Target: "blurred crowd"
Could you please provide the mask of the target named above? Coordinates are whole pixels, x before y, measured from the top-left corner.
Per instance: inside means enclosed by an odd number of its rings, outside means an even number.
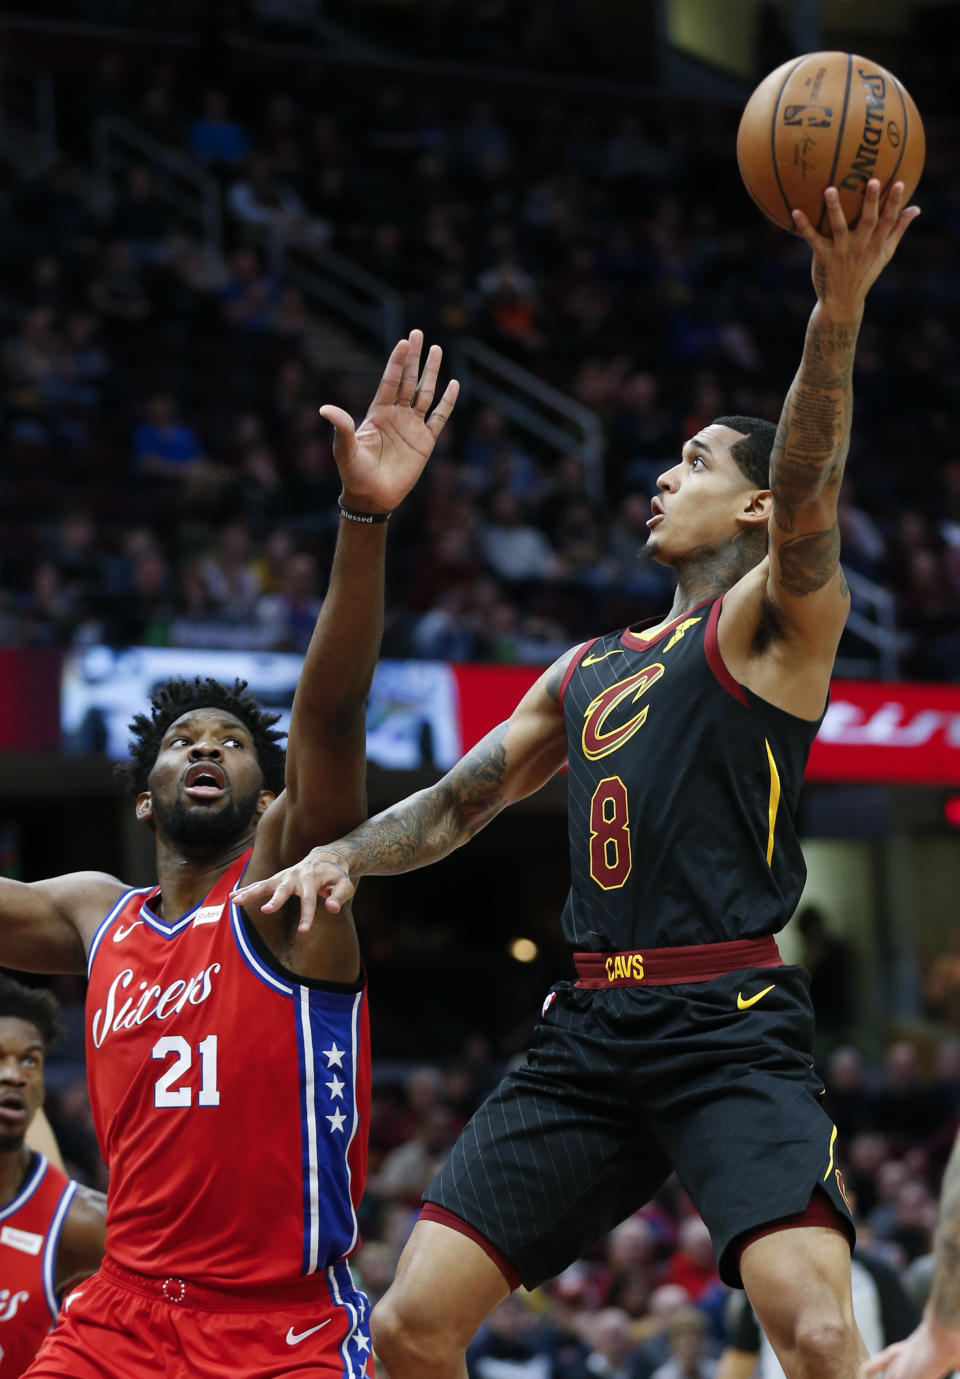
[[[469,1359],[471,1379],[508,1375],[521,1379],[712,1379],[729,1332],[732,1293],[718,1279],[708,1232],[677,1180],[672,1177],[649,1205],[615,1229],[586,1257],[533,1293],[521,1291],[495,1313],[474,1343]],[[922,1307],[929,1281],[940,1177],[960,1120],[960,1039],[953,1036],[923,1045],[904,1039],[893,1041],[876,1067],[869,1065],[855,1048],[842,1044],[822,1060],[825,1106],[838,1128],[837,1160],[858,1225],[858,1252],[894,1272],[915,1304]],[[368,1188],[360,1211],[363,1242],[354,1264],[373,1300],[385,1291],[415,1218],[421,1194],[465,1122],[505,1069],[485,1037],[472,1033],[447,1063],[395,1063],[375,1058]],[[48,1110],[72,1172],[103,1188],[103,1170],[94,1140],[84,1078],[60,1074],[54,1060],[49,1073]]]
[[[386,655],[546,662],[583,635],[663,612],[671,582],[639,554],[657,474],[674,463],[684,438],[717,414],[742,412],[775,418],[797,363],[812,296],[805,246],[767,225],[742,191],[733,158],[736,109],[666,100],[568,99],[514,83],[507,91],[392,77],[365,81],[315,62],[282,73],[246,60],[219,80],[153,59],[138,68],[107,52],[81,85],[57,79],[62,158],[37,178],[0,177],[0,641],[59,646],[93,641],[302,650],[321,600],[336,529],[337,474],[318,404],[333,400],[362,415],[372,380],[329,366],[301,290],[285,278],[271,247],[277,234],[336,249],[402,293],[408,322],[451,349],[463,334],[474,334],[598,414],[604,427],[603,502],[580,460],[531,440],[495,409],[464,400],[419,488],[393,521]],[[960,215],[960,189],[944,172],[950,130],[934,127],[920,198],[925,212],[870,300],[858,357],[853,443],[841,514],[846,565],[894,592],[901,639],[899,673],[916,678],[960,679],[960,467],[951,415],[960,373],[960,279],[951,246]],[[119,195],[107,207],[84,172],[89,123],[100,113],[122,114],[159,143],[187,154],[218,177],[228,229],[225,262],[210,263],[164,197],[162,169],[133,163]]]

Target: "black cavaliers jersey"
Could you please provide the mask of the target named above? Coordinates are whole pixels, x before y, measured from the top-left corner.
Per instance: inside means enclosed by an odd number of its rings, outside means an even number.
[[[626,629],[589,642],[566,673],[560,697],[569,743],[569,825],[572,885],[562,918],[566,937],[577,950],[629,951],[770,936],[784,926],[799,900],[806,874],[794,820],[803,771],[818,725],[774,707],[737,682],[723,664],[716,641],[721,599],[699,605],[656,633]]]

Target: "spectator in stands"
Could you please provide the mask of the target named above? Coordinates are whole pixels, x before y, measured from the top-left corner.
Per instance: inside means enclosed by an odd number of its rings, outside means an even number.
[[[238,249],[231,255],[227,279],[219,292],[227,319],[241,329],[252,332],[261,332],[270,328],[280,297],[278,282],[263,267],[261,257],[255,249],[247,246]]]
[[[557,572],[557,559],[544,533],[524,520],[519,501],[515,495],[508,490],[501,489],[492,496],[489,505],[489,517],[482,531],[481,548],[484,559],[497,576],[509,584],[518,584],[536,580],[553,579]]]
[[[637,1357],[635,1340],[631,1318],[621,1308],[607,1307],[584,1320],[583,1332],[590,1349],[586,1355],[578,1360],[567,1372],[564,1379],[640,1379],[645,1372]]]
[[[189,129],[189,149],[194,157],[215,167],[233,167],[246,157],[248,149],[248,139],[243,124],[231,117],[226,93],[221,88],[209,88],[203,95],[201,116],[194,120]]]
[[[824,1075],[825,1095],[824,1106],[836,1125],[842,1141],[847,1144],[857,1135],[872,1128],[876,1118],[876,1098],[866,1079],[866,1071],[863,1057],[857,1049],[848,1044],[835,1049],[828,1058]],[[862,1195],[858,1194],[861,1204],[865,1205]]]
[[[140,473],[163,478],[182,478],[206,463],[203,444],[193,428],[179,419],[176,401],[171,393],[162,391],[154,394],[147,400],[144,419],[134,430],[132,443],[136,466]]]
[[[551,1366],[549,1358],[540,1348],[534,1319],[522,1298],[515,1293],[509,1296],[493,1311],[468,1348],[466,1360],[468,1379],[551,1379]]]
[[[704,1314],[695,1307],[685,1307],[677,1310],[671,1318],[667,1330],[670,1358],[653,1372],[652,1379],[713,1379],[717,1371],[717,1359],[709,1350],[708,1321]]]
[[[228,194],[227,203],[231,213],[238,221],[263,233],[291,236],[308,233],[314,242],[320,243],[329,237],[329,227],[316,220],[309,219],[305,208],[295,189],[277,175],[271,160],[265,154],[254,154],[248,160],[245,173],[234,182]]]
[[[91,283],[89,291],[90,302],[99,314],[116,327],[144,322],[151,314],[152,304],[129,245],[122,240],[114,240],[107,245],[103,255],[100,271]]]
[[[266,594],[259,599],[256,610],[256,619],[266,634],[266,645],[273,650],[305,654],[323,601],[317,591],[318,574],[316,558],[307,551],[293,552],[287,559],[283,573],[281,590]]]
[[[117,200],[107,228],[110,236],[127,244],[136,263],[159,261],[166,256],[166,241],[170,234],[172,214],[170,209],[157,195],[154,188],[154,176],[149,168],[141,164],[134,164],[128,171],[124,192]]]

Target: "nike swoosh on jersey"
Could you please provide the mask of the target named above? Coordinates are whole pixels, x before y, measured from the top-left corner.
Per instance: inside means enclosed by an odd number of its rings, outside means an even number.
[[[292,1346],[297,1344],[327,1325],[331,1319],[330,1318],[300,1333],[295,1333],[292,1326],[288,1330],[286,1337],[286,1343]]]
[[[119,943],[124,939],[137,927],[142,925],[144,921],[137,921],[127,927],[119,926],[118,925],[112,936],[114,942]]]
[[[772,990],[773,990],[776,984],[772,984],[746,1000],[739,992],[737,999],[737,1008],[740,1010],[745,1010],[753,1006]]]
[[[67,1295],[63,1303],[63,1307],[65,1311],[68,1311],[70,1307],[75,1300],[83,1295],[83,1290],[75,1290]]]
[[[626,654],[622,648],[616,648],[599,656],[586,656],[581,663],[584,667],[596,664],[615,654]]]

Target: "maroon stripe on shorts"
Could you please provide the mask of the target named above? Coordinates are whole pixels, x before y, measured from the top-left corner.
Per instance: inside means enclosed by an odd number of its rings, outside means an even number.
[[[418,1220],[432,1221],[446,1226],[469,1238],[482,1249],[501,1272],[512,1292],[521,1285],[520,1276],[502,1253],[484,1236],[475,1228],[454,1213],[439,1205],[431,1202],[423,1202]]]
[[[774,937],[677,947],[655,948],[618,953],[576,952],[573,956],[578,978],[577,987],[595,989],[629,986],[670,985],[710,980],[730,972],[752,967],[779,967],[784,965]]]

